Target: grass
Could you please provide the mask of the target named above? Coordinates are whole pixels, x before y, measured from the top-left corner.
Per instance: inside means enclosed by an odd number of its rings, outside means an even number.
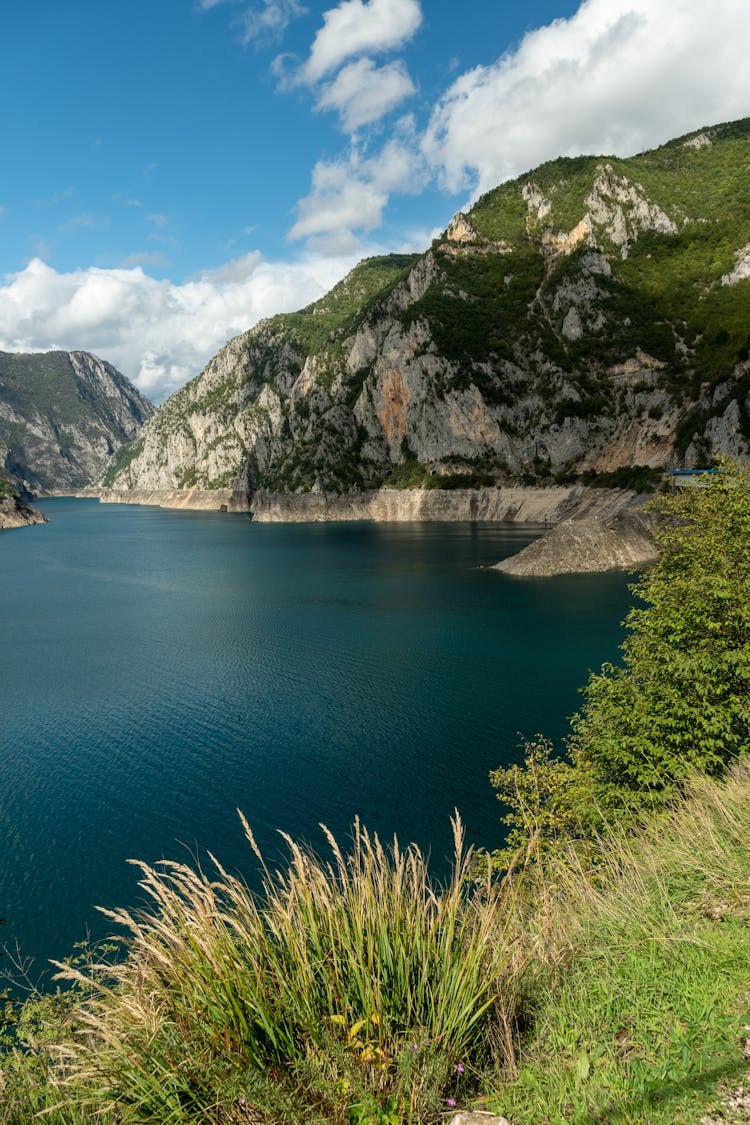
[[[87,962],[60,966],[69,992],[27,1002],[0,1070],[0,1123],[22,1125],[40,1111],[51,1125],[162,1123],[317,1123],[321,1125],[427,1125],[445,1119],[453,1102],[502,1111],[515,1125],[695,1122],[717,1099],[717,1084],[738,1085],[748,1065],[741,1052],[750,1014],[747,966],[750,943],[750,769],[745,765],[723,781],[697,781],[682,805],[630,838],[614,833],[597,843],[593,864],[574,853],[524,868],[499,883],[479,877],[457,821],[453,879],[436,886],[418,848],[387,847],[357,824],[348,854],[327,834],[330,853],[323,859],[289,840],[288,868],[266,873],[260,897],[216,863],[211,874],[176,863],[140,867],[152,909],[136,916],[121,910],[110,916],[126,933],[127,956],[116,965]]]
[[[750,948],[750,843],[747,830],[750,813],[750,773],[745,766],[724,782],[698,781],[687,803],[631,842],[616,836],[601,843],[596,879],[580,869],[548,871],[545,898],[560,963],[548,962],[535,987],[533,1019],[517,1071],[497,1092],[498,1102],[515,1125],[598,1122],[659,1125],[696,1121],[716,1099],[717,1082],[739,1085],[749,1065],[742,1052],[750,1014],[750,982],[747,971]]]
[[[375,1122],[440,1120],[449,1092],[457,1092],[466,1069],[457,1066],[470,1058],[472,1070],[497,1065],[504,1043],[494,1030],[502,1022],[503,982],[514,950],[504,935],[510,914],[494,908],[497,892],[488,879],[479,885],[471,879],[472,853],[464,848],[461,824],[455,821],[455,872],[446,887],[431,881],[424,857],[416,847],[385,846],[358,824],[347,856],[327,832],[332,856],[325,861],[289,840],[290,862],[286,872],[264,870],[265,888],[260,900],[216,862],[214,875],[168,862],[156,869],[140,865],[152,912],[138,917],[120,910],[110,917],[127,931],[128,957],[117,965],[61,966],[61,976],[78,994],[58,1043],[45,1045],[47,1071],[41,1105],[76,1105],[72,1118],[58,1107],[59,1122],[102,1114],[105,1121],[141,1122],[236,1121],[248,1106],[261,1121]],[[0,1121],[27,1120],[20,1111]],[[33,1100],[23,1086],[16,1098]],[[32,1052],[41,1045],[31,1034]]]

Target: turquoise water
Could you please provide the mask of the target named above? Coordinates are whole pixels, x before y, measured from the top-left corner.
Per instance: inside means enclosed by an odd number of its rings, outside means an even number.
[[[356,813],[374,830],[421,843],[441,869],[450,846],[449,815],[458,806],[476,843],[495,847],[500,840],[499,807],[487,780],[489,769],[516,758],[519,733],[562,735],[589,668],[615,657],[630,596],[623,574],[520,581],[482,568],[517,550],[539,531],[510,525],[394,524],[258,525],[239,515],[100,506],[96,501],[57,499],[43,504],[52,523],[0,534],[0,914],[7,920],[0,935],[40,961],[65,955],[88,930],[98,936],[108,928],[93,908],[138,902],[137,876],[124,860],[213,854],[253,879],[255,869],[234,809],[242,808],[271,858],[279,854],[278,828],[319,844],[319,820],[344,838]]]

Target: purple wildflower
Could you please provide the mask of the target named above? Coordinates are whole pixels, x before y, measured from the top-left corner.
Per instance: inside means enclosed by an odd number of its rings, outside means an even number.
[[[450,1107],[454,1108],[457,1104],[455,1099],[453,1098],[447,1098],[446,1100],[446,1104]]]
[[[456,1072],[459,1074],[463,1074],[465,1070],[465,1066],[464,1066],[463,1062],[459,1062],[456,1066]]]

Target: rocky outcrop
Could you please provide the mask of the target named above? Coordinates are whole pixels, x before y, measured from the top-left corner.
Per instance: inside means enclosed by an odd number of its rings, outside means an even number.
[[[735,264],[732,270],[723,275],[721,279],[722,285],[734,286],[741,281],[750,279],[750,242],[735,252]]]
[[[450,1125],[511,1125],[506,1117],[485,1111],[477,1110],[464,1110],[457,1113],[450,1121]]]
[[[0,353],[0,466],[22,493],[33,495],[56,490],[73,490],[99,477],[114,451],[135,437],[143,424],[154,412],[154,408],[126,378],[109,364],[88,353],[75,351],[31,354]]]
[[[12,492],[0,492],[0,530],[9,529],[47,522],[46,515],[27,504]]]
[[[638,566],[654,560],[657,553],[653,537],[655,519],[644,507],[644,500],[631,492],[614,492],[598,496],[581,497],[573,515],[563,520],[549,532],[530,544],[517,554],[495,565],[495,569],[509,574],[527,577],[543,577],[572,573],[598,572]]]

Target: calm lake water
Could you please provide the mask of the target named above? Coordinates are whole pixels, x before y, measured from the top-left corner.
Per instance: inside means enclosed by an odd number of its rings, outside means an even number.
[[[449,815],[458,806],[475,843],[491,847],[500,843],[499,807],[488,781],[489,769],[518,757],[519,733],[562,735],[588,669],[616,656],[630,597],[623,574],[520,581],[482,568],[523,547],[539,530],[498,524],[391,524],[261,525],[239,515],[100,506],[96,501],[57,499],[43,503],[51,524],[0,534],[0,911],[6,922],[0,936],[40,961],[66,955],[87,930],[99,937],[109,926],[93,908],[138,902],[137,874],[125,859],[187,858],[210,851],[252,880],[256,869],[234,810],[242,807],[269,857],[279,856],[278,828],[320,844],[319,820],[344,838],[356,813],[373,829],[429,848],[439,870],[450,848]]]

